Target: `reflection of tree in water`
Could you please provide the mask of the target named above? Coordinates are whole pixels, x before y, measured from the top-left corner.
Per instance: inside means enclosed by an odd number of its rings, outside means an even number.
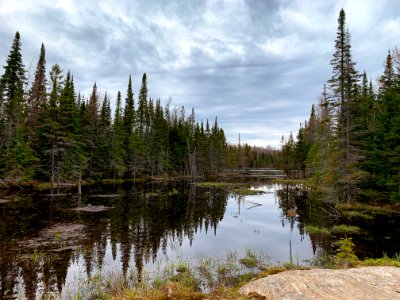
[[[124,186],[112,191],[122,195],[116,198],[82,199],[83,204],[96,203],[113,206],[113,210],[98,213],[70,212],[63,208],[77,206],[76,199],[70,196],[65,198],[23,197],[21,201],[0,209],[0,298],[5,298],[15,293],[17,284],[23,282],[25,298],[34,299],[38,293],[46,295],[60,294],[65,283],[68,269],[71,264],[78,261],[79,257],[83,258],[86,272],[89,277],[103,268],[107,246],[110,245],[112,256],[115,261],[120,254],[122,272],[126,275],[129,268],[135,269],[140,277],[145,264],[155,260],[159,250],[166,253],[168,248],[182,244],[186,237],[191,243],[198,230],[216,230],[218,223],[223,218],[227,201],[227,194],[222,191],[201,189],[181,183],[175,186],[165,185],[152,185],[151,189],[143,185]],[[83,233],[84,239],[80,240],[78,250],[67,248],[40,245],[34,249],[20,241],[36,235],[42,229],[54,223],[83,223],[86,227]],[[136,266],[130,266],[131,257]]]
[[[283,228],[286,222],[288,222],[290,226],[291,231],[293,231],[293,228],[296,221],[299,221],[298,209],[297,205],[299,201],[298,202],[297,198],[303,199],[304,195],[299,187],[295,186],[287,185],[283,185],[281,189],[277,189],[276,193],[278,198],[279,207],[280,207],[282,211],[281,216],[281,221]],[[304,228],[301,225],[299,228],[301,235],[305,234],[303,233]]]
[[[181,187],[182,192],[169,196],[170,187],[165,187],[156,191],[158,196],[150,198],[151,191],[137,189],[135,194],[127,193],[123,201],[119,202],[120,206],[113,210],[110,220],[110,239],[112,249],[116,248],[116,244],[120,244],[122,268],[126,275],[132,250],[133,252],[136,270],[140,277],[145,263],[156,260],[157,253],[160,249],[163,253],[167,252],[168,245],[172,247],[171,242],[181,245],[186,236],[191,244],[196,233],[204,227],[207,232],[210,227],[216,230],[218,222],[223,219],[227,198],[226,194],[221,191],[209,193],[205,190],[191,186],[187,188]]]
[[[289,223],[291,231],[294,229],[294,225],[297,221],[299,234],[303,237],[305,233],[305,229],[306,225],[313,225],[323,227],[331,227],[331,221],[321,208],[327,206],[321,201],[313,201],[304,188],[300,185],[288,185],[282,185],[281,188],[277,188],[276,193],[279,206],[282,209],[281,220],[283,227],[287,221]],[[323,236],[310,234],[310,238],[312,245],[314,255],[323,255],[321,254],[331,250],[330,248],[331,243],[329,239]]]

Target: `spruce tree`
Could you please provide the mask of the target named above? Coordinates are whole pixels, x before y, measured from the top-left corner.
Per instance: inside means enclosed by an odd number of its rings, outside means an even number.
[[[339,199],[344,199],[349,203],[351,200],[351,193],[353,182],[351,173],[355,172],[354,165],[359,159],[358,153],[354,143],[352,134],[354,131],[355,125],[353,121],[353,115],[357,109],[354,100],[358,92],[358,83],[359,76],[355,68],[355,62],[353,62],[351,53],[350,34],[346,26],[345,13],[343,9],[340,12],[338,20],[338,29],[335,44],[335,51],[331,63],[333,71],[333,77],[327,82],[332,92],[331,102],[335,110],[334,121],[337,140],[332,145],[335,149],[337,163],[337,167],[333,171],[337,173],[334,177],[338,178],[338,184],[337,186]]]
[[[24,121],[25,106],[24,89],[24,85],[26,81],[25,72],[25,68],[22,60],[20,36],[19,32],[17,31],[14,38],[11,49],[4,67],[4,74],[0,77],[0,82],[4,121],[5,126],[4,131],[4,139],[3,144],[7,146],[11,141],[18,128]]]
[[[122,101],[121,93],[119,90],[117,96],[117,101],[114,118],[114,121],[112,125],[112,135],[111,140],[112,144],[111,146],[110,169],[111,175],[114,179],[117,178],[121,178],[124,174],[126,170],[126,167],[124,163],[125,152],[124,145],[124,131],[123,116],[121,100]]]
[[[100,116],[98,128],[97,132],[98,132],[96,139],[97,140],[94,155],[94,160],[96,163],[96,170],[99,177],[106,178],[111,174],[110,166],[111,158],[112,143],[111,128],[111,113],[110,102],[108,98],[107,93],[105,94],[100,111]]]
[[[91,179],[96,173],[96,168],[95,153],[97,145],[98,130],[99,116],[99,96],[97,91],[97,87],[96,83],[94,83],[91,96],[90,95],[89,101],[85,115],[84,138],[84,143],[85,143],[88,162],[88,175]]]
[[[146,127],[148,124],[149,116],[147,98],[148,89],[147,88],[147,78],[146,73],[144,73],[142,79],[142,83],[139,95],[137,114],[137,124],[139,133],[142,138],[144,138],[145,132],[147,130]]]
[[[47,83],[46,74],[46,67],[45,48],[42,42],[39,58],[36,69],[35,74],[34,81],[28,95],[28,106],[29,112],[28,121],[28,125],[31,130],[33,130],[38,126],[37,121],[40,115],[45,109],[47,105],[47,96],[46,87]]]
[[[61,168],[63,155],[64,143],[62,137],[64,133],[60,121],[60,99],[62,91],[64,87],[64,78],[62,68],[57,64],[52,66],[50,73],[51,87],[49,98],[49,105],[48,107],[40,118],[40,123],[44,125],[39,130],[38,134],[41,164],[43,166],[40,172],[40,179],[49,180],[53,183],[59,182],[61,179]]]
[[[380,93],[385,93],[388,89],[392,88],[395,82],[396,77],[393,64],[392,56],[389,50],[387,57],[386,58],[384,72],[380,78],[379,79],[379,89]]]
[[[124,114],[124,124],[126,136],[128,139],[133,132],[135,125],[135,117],[134,98],[134,94],[132,89],[132,85],[131,76],[129,76],[128,86]]]

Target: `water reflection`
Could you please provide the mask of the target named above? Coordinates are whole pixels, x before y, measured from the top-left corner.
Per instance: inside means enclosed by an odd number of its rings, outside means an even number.
[[[76,191],[63,189],[42,193],[23,193],[3,194],[2,198],[12,201],[0,203],[0,298],[22,298],[33,299],[42,295],[66,296],[68,289],[72,294],[80,279],[84,281],[100,273],[105,274],[109,271],[119,271],[126,279],[134,272],[137,278],[150,266],[171,259],[183,257],[195,259],[201,256],[216,257],[228,250],[237,251],[239,257],[249,248],[258,253],[263,252],[271,257],[272,262],[286,262],[297,263],[333,251],[334,236],[326,237],[308,234],[306,228],[309,224],[330,228],[335,223],[326,212],[329,208],[321,201],[313,201],[300,186],[270,184],[264,180],[258,179],[251,183],[266,192],[260,195],[240,196],[221,189],[197,188],[189,183],[181,182],[173,184],[151,183],[84,187],[82,197],[76,196]],[[376,215],[372,221],[358,220],[358,225],[369,233],[355,238],[358,251],[363,251],[370,256],[381,256],[383,249],[398,251],[400,233],[396,222],[400,221],[398,216],[390,215],[391,224],[382,215]],[[113,208],[109,210],[95,212],[77,211],[71,209],[100,205]]]
[[[172,241],[181,245],[184,239],[188,239],[191,244],[198,230],[211,231],[216,232],[218,223],[223,218],[228,194],[221,190],[211,192],[205,189],[199,189],[186,183],[173,185],[138,185],[133,184],[111,188],[93,187],[86,190],[84,194],[93,196],[79,198],[69,194],[63,195],[66,191],[52,192],[48,195],[33,194],[27,195],[13,195],[13,201],[2,205],[1,210],[2,217],[0,221],[0,298],[14,297],[23,284],[26,299],[34,299],[37,294],[47,295],[60,294],[65,283],[69,266],[83,257],[87,279],[103,268],[108,242],[115,262],[119,252],[122,273],[126,276],[132,258],[139,278],[145,264],[156,260],[158,252],[167,253],[168,242]],[[54,231],[54,236],[44,240],[43,230],[54,224],[63,224],[67,225],[72,223],[83,224],[85,229],[72,240],[63,241],[60,233]],[[71,211],[70,208],[89,204],[113,206],[112,210],[97,213]],[[118,195],[117,197],[104,197],[110,193]]]

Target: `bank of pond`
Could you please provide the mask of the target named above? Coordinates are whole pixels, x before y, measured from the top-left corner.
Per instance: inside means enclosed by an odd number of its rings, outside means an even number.
[[[389,207],[378,208],[362,205],[331,205],[310,196],[301,184],[276,183],[268,178],[255,178],[245,173],[242,178],[233,178],[227,183],[195,183],[188,181],[160,182],[150,181],[87,185],[82,187],[82,195],[77,194],[77,187],[60,187],[48,190],[2,190],[0,200],[0,298],[17,297],[32,299],[37,297],[84,298],[91,293],[125,287],[143,286],[147,283],[162,285],[165,278],[186,278],[187,273],[194,265],[197,273],[203,270],[204,279],[191,282],[201,291],[211,292],[219,281],[224,286],[234,286],[248,274],[274,269],[278,266],[289,268],[295,266],[328,266],[331,257],[337,254],[338,241],[345,239],[354,243],[354,255],[359,259],[386,257],[396,257],[400,251],[400,212]]]

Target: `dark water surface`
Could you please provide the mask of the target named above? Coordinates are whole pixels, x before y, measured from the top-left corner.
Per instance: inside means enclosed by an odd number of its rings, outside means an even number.
[[[0,197],[11,201],[0,203],[0,298],[25,298],[34,299],[46,294],[64,298],[73,294],[79,284],[100,273],[142,274],[170,261],[189,260],[194,261],[202,257],[218,258],[226,255],[227,251],[236,252],[238,257],[243,257],[247,249],[268,255],[272,263],[283,262],[303,263],[317,256],[332,252],[335,236],[326,237],[310,236],[305,230],[305,225],[310,224],[331,227],[336,220],[326,213],[329,208],[311,201],[299,187],[272,184],[265,180],[258,180],[249,186],[266,193],[249,196],[239,196],[225,190],[197,187],[187,182],[170,184],[154,183],[133,183],[115,186],[93,186],[84,188],[82,198],[78,198],[72,188],[43,193],[5,192]],[[377,215],[368,220],[353,218],[345,221],[363,228],[363,234],[354,237],[360,257],[381,256],[383,252],[390,254],[399,252],[399,214],[387,215]],[[75,211],[70,209],[88,205],[95,206],[102,205],[114,207],[110,210],[98,212]],[[69,229],[62,233],[62,227]]]

